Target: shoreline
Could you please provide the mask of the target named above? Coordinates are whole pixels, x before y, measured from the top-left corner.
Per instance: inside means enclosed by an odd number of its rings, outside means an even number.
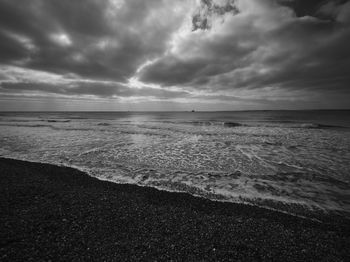
[[[128,185],[154,189],[170,193],[180,193],[187,194],[194,197],[215,202],[250,206],[254,208],[263,209],[303,219],[325,224],[340,224],[344,223],[349,224],[349,231],[350,229],[350,220],[349,213],[341,210],[325,210],[317,206],[311,206],[311,210],[302,204],[293,202],[275,202],[270,199],[261,199],[260,205],[242,197],[240,201],[232,201],[221,198],[211,198],[200,194],[178,190],[173,190],[156,186],[152,186],[134,183],[123,182],[119,182],[106,178],[98,177],[90,174],[89,171],[75,165],[69,165],[61,163],[55,163],[35,161],[25,159],[8,157],[4,157],[0,155],[0,159],[20,161],[36,164],[50,165],[59,168],[70,168],[76,170],[100,181],[102,181],[120,185]],[[293,211],[294,208],[298,211]],[[262,204],[264,203],[270,203],[268,204]]]
[[[296,260],[305,260],[318,261],[325,260],[340,261],[349,259],[350,255],[347,249],[350,245],[350,225],[347,220],[342,221],[329,217],[322,223],[255,206],[228,202],[214,201],[184,193],[166,191],[148,187],[128,184],[121,184],[100,180],[74,168],[5,158],[0,158],[0,180],[1,202],[0,222],[4,225],[0,230],[0,259],[5,261],[36,260],[65,260],[80,259],[105,260],[118,259],[135,260],[139,259],[178,260],[214,260],[241,259],[245,261]]]

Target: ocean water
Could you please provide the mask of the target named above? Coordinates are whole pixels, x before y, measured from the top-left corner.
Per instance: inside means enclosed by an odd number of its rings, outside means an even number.
[[[313,212],[336,213],[350,218],[350,111],[255,111],[233,112],[72,112],[0,113],[0,156],[25,160],[71,166],[78,168],[98,178],[119,183],[131,183],[173,191],[182,191],[212,199],[246,203],[280,210],[302,215],[305,210]]]

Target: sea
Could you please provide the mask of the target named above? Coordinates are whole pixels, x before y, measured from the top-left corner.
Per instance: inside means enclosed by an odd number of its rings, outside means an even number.
[[[311,212],[329,214],[335,214],[350,218],[350,110],[310,110],[306,111],[244,111],[222,112],[0,112],[0,156],[10,158],[75,167],[99,179],[120,183],[129,183],[171,191],[182,192],[214,200],[248,204],[302,216]]]

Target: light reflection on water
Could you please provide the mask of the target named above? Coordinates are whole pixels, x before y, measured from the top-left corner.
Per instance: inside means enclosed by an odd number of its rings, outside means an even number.
[[[2,114],[0,124],[0,155],[8,157],[76,166],[99,178],[119,182],[127,182],[173,190],[185,191],[211,198],[277,206],[272,203],[297,203],[312,208],[350,212],[350,189],[349,185],[350,163],[350,135],[347,125],[349,119],[338,117],[338,121],[326,114],[332,121],[308,119],[305,115],[289,117],[287,122],[281,115],[271,116],[271,112],[247,115],[243,113],[231,116],[227,113],[204,114],[178,113],[159,113],[115,114],[77,113],[53,114],[43,113],[35,115],[21,114]],[[293,117],[304,121],[291,120]]]

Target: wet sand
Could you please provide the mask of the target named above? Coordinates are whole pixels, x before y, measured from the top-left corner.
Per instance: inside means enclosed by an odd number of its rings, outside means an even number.
[[[0,261],[70,261],[74,260],[87,261],[162,260],[189,261],[207,260],[258,261],[350,261],[350,225],[347,220],[342,221],[328,216],[322,223],[247,205],[216,202],[182,193],[172,193],[134,185],[121,185],[99,180],[72,168],[0,158]]]

